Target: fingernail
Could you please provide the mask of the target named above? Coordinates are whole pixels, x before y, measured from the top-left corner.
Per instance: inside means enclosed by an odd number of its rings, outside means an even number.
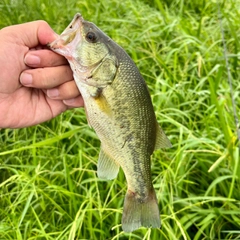
[[[70,99],[64,100],[63,99],[63,103],[67,105],[70,105],[74,103],[75,102],[75,98]]]
[[[48,89],[47,92],[48,97],[53,98],[55,98],[59,96],[59,90],[56,88],[52,88],[54,89]]]
[[[40,63],[40,58],[37,56],[30,53],[25,56],[25,60],[24,60],[27,65],[31,65],[31,66],[35,65],[39,65]]]
[[[28,73],[22,73],[20,77],[20,81],[22,84],[23,85],[31,85],[33,81],[32,75]]]

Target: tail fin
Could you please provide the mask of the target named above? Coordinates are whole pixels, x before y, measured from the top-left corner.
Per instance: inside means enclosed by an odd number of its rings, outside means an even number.
[[[132,192],[128,190],[128,191],[125,197],[123,213],[122,220],[122,225],[123,231],[127,232],[131,232],[141,227],[142,226],[147,227],[160,228],[161,225],[160,218],[159,210],[156,195],[154,189],[152,188],[147,197],[143,201],[133,193]]]

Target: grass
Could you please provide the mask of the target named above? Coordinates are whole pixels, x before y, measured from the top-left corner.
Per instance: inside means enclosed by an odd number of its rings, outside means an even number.
[[[238,117],[240,108],[239,60],[240,42],[239,18],[240,2],[235,0],[223,1],[154,0],[90,1],[71,0],[67,3],[54,0],[3,0],[0,4],[0,27],[44,18],[58,34],[67,26],[76,12],[81,12],[85,19],[94,22],[117,42],[124,47],[137,64],[149,87],[158,120],[173,144],[172,149],[157,151],[152,156],[152,176],[160,207],[162,223],[161,229],[140,229],[129,235],[121,231],[121,215],[126,186],[124,175],[122,170],[114,181],[99,181],[96,175],[96,168],[100,143],[93,130],[88,127],[83,109],[75,109],[64,113],[52,120],[37,126],[17,130],[5,129],[0,130],[0,239],[17,239],[21,240],[42,239],[132,239],[186,240],[219,239],[240,239],[240,174],[239,151],[230,92],[227,75],[218,11],[218,3],[221,13]]]

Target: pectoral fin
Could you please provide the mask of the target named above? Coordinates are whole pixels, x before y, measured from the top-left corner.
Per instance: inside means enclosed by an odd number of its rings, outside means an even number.
[[[168,148],[172,147],[172,145],[170,141],[161,128],[158,123],[155,124],[157,125],[156,128],[157,133],[156,136],[156,141],[154,150],[156,150],[162,148]]]
[[[117,62],[116,58],[112,56],[106,56],[99,65],[91,71],[91,76],[87,79],[86,80],[87,84],[97,87],[103,88],[112,83],[116,75],[117,69],[118,69]]]
[[[106,180],[110,180],[116,178],[117,175],[119,170],[119,166],[105,151],[101,148],[98,161],[97,170],[97,174],[100,179]]]

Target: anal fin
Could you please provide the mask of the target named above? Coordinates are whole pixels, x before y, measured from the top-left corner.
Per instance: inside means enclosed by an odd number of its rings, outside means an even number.
[[[110,180],[116,178],[119,170],[119,166],[105,151],[101,148],[98,161],[97,168],[97,174],[100,179],[106,180]]]

